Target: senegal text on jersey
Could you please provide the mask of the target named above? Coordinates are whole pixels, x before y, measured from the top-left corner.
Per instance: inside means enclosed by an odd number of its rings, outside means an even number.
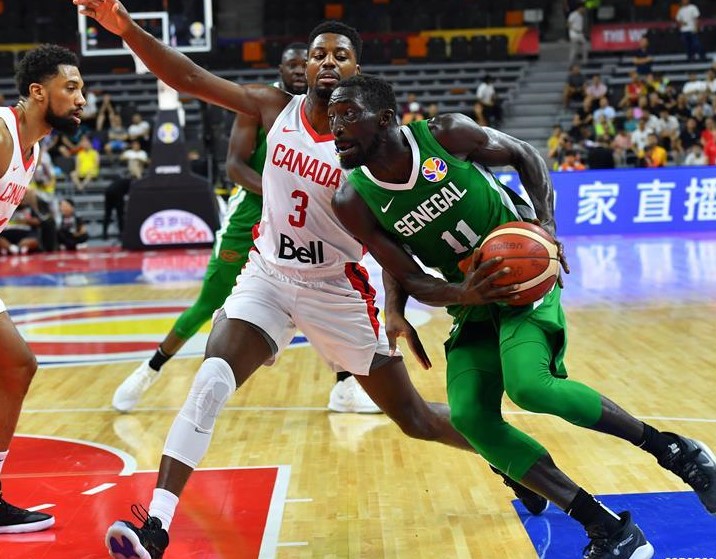
[[[404,216],[394,224],[395,229],[404,236],[408,237],[422,229],[425,224],[431,222],[451,208],[455,201],[460,200],[467,192],[466,190],[460,191],[453,182],[449,182],[447,186],[443,187],[439,192],[434,194],[417,206],[417,208]]]

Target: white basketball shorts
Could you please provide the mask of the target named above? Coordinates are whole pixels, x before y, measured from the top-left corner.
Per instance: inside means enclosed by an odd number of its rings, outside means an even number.
[[[344,276],[306,280],[288,278],[265,262],[258,252],[251,251],[248,263],[238,278],[238,282],[223,307],[228,318],[245,320],[261,329],[275,342],[279,353],[290,343],[297,329],[301,330],[311,344],[335,372],[342,371],[367,375],[375,354],[389,355],[389,345],[374,299],[375,292],[368,281],[368,274],[362,266],[354,263],[347,265]]]
[[[0,301],[0,313],[1,313],[6,311],[6,307],[1,298]]]

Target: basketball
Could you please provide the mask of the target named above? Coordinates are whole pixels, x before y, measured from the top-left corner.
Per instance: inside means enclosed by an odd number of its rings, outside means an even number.
[[[529,304],[541,299],[554,285],[558,277],[560,265],[557,246],[552,236],[539,226],[529,222],[508,222],[494,229],[484,240],[476,257],[483,261],[499,256],[503,258],[500,266],[510,268],[511,272],[495,281],[494,285],[505,286],[513,284],[520,284],[519,289],[514,293],[519,295],[518,299],[509,302],[510,305],[517,306]]]

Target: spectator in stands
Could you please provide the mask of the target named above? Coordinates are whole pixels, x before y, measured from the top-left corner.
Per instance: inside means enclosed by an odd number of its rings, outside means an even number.
[[[691,112],[692,118],[696,119],[697,127],[700,133],[705,128],[705,124],[706,116],[702,105],[696,105]]]
[[[647,146],[649,134],[651,134],[651,130],[647,128],[648,117],[643,117],[639,120],[637,129],[631,134],[632,143],[639,157],[642,157],[645,147]]]
[[[706,157],[708,165],[716,165],[716,143],[713,142],[709,143],[702,139],[701,142],[704,154]]]
[[[57,149],[60,155],[64,157],[73,157],[80,149],[81,140],[86,136],[88,131],[82,124],[74,134],[68,134],[64,133],[60,134]]]
[[[700,135],[700,139],[708,143],[716,143],[716,129],[713,117],[709,117],[705,119],[705,123],[704,128]]]
[[[578,126],[592,126],[594,116],[592,108],[591,100],[589,97],[585,97],[583,101],[582,106],[577,110],[576,114],[579,119]]]
[[[624,95],[619,103],[619,107],[625,109],[630,106],[634,107],[638,106],[639,98],[646,93],[646,88],[644,83],[640,76],[633,70],[630,74],[631,80],[625,86],[624,91]]]
[[[472,112],[468,116],[481,126],[488,126],[488,122],[484,112],[484,107],[479,101],[475,101]]]
[[[609,119],[606,114],[602,113],[595,119],[594,126],[594,137],[598,138],[606,136],[606,137],[611,138],[616,135],[616,130],[612,119]],[[585,146],[589,146],[585,142]]]
[[[435,102],[431,102],[428,106],[426,112],[425,110],[424,118],[427,119],[433,118],[439,115],[439,107],[437,103]]]
[[[149,161],[148,154],[141,147],[139,140],[134,140],[130,143],[130,147],[121,154],[120,159],[127,163],[127,169],[131,178],[134,179],[138,179],[142,177],[145,169]]]
[[[569,60],[570,64],[574,64],[579,56],[581,63],[586,64],[588,57],[588,45],[585,33],[585,19],[586,9],[583,2],[580,2],[577,8],[570,13],[567,19],[567,23],[570,45],[570,51]]]
[[[100,164],[100,156],[98,152],[92,145],[89,136],[85,135],[80,141],[79,148],[75,156],[75,169],[70,173],[70,177],[76,189],[80,192],[84,191],[87,186],[91,181],[99,176]]]
[[[692,114],[697,108],[701,107],[701,112],[705,118],[709,118],[714,116],[714,109],[709,99],[708,95],[705,92],[698,95],[695,103],[692,108]]]
[[[662,167],[666,166],[668,155],[665,149],[658,144],[658,138],[656,134],[650,133],[648,136],[646,145],[644,149],[643,158],[643,166],[648,167]]]
[[[677,12],[675,18],[681,32],[682,38],[686,47],[688,61],[692,60],[697,53],[701,60],[706,60],[706,55],[698,37],[700,12],[697,6],[692,4],[690,0],[681,0],[681,6]]]
[[[590,148],[587,153],[587,166],[591,169],[611,169],[615,168],[615,160],[613,150],[611,146],[611,140],[609,136],[603,135],[598,137],[597,145]]]
[[[99,109],[97,95],[93,89],[88,89],[85,95],[86,104],[82,112],[81,118],[82,122],[88,130],[95,130],[96,128]]]
[[[40,227],[41,221],[36,211],[28,204],[25,198],[23,202],[18,206],[6,225],[3,231],[0,232],[0,255],[17,254],[26,254],[40,250]]]
[[[688,99],[685,94],[682,93],[677,96],[676,104],[671,110],[670,108],[670,113],[676,116],[682,126],[686,123],[691,116],[691,109],[688,104]]]
[[[621,166],[628,165],[633,165],[636,160],[636,157],[632,148],[633,145],[631,135],[623,128],[619,128],[611,144],[613,151],[613,155],[615,159],[615,163]]]
[[[551,134],[547,141],[548,158],[553,159],[555,158],[560,145],[560,142],[563,134],[563,130],[561,124],[555,124]]]
[[[605,96],[600,98],[599,103],[599,108],[594,111],[593,116],[594,121],[598,121],[604,115],[609,121],[613,121],[616,115],[616,112],[614,108],[610,106],[608,98]]]
[[[107,135],[107,140],[104,146],[104,150],[107,155],[109,155],[123,152],[127,148],[129,138],[127,129],[123,125],[120,113],[111,112],[109,118],[110,126]]]
[[[607,97],[608,89],[606,85],[602,80],[600,74],[594,74],[588,83],[585,88],[585,94],[591,101],[591,107],[592,111],[596,110],[599,107],[600,99]]]
[[[422,108],[418,102],[417,95],[413,92],[409,92],[406,97],[406,101],[403,105],[401,109],[401,121],[403,116],[407,113],[414,112],[422,112]],[[417,111],[411,111],[411,105],[414,110],[415,106],[414,103],[417,103],[418,107]]]
[[[483,111],[487,119],[490,126],[494,126],[499,124],[502,117],[500,101],[494,85],[494,80],[492,76],[487,73],[478,88],[476,94],[477,101],[481,103],[483,107]]]
[[[706,77],[707,89],[710,95],[716,94],[716,70],[712,68],[707,70]]]
[[[586,78],[581,72],[580,66],[577,64],[573,64],[570,69],[563,92],[563,102],[566,109],[572,100],[581,101],[584,99]]]
[[[32,180],[32,184],[34,188],[50,197],[54,195],[56,183],[56,175],[54,165],[45,145],[41,144],[36,167]]]
[[[420,121],[424,119],[420,103],[414,101],[409,104],[407,112],[404,112],[401,120],[402,124],[406,124],[417,121]]]
[[[119,114],[114,108],[111,101],[111,94],[105,93],[102,97],[102,102],[99,108],[96,123],[95,129],[99,131],[103,130],[105,122],[109,122],[111,126],[111,116],[114,114]]]
[[[634,114],[634,110],[632,107],[628,107],[624,112],[623,121],[621,125],[626,132],[630,134],[636,130],[638,126],[638,120]]]
[[[562,163],[558,166],[558,171],[580,171],[585,170],[585,166],[579,161],[576,150],[572,149],[567,149],[564,154],[564,159]]]
[[[657,129],[660,143],[669,151],[675,150],[681,130],[680,124],[677,118],[669,112],[669,111],[666,107],[662,106],[659,112],[659,125]]]
[[[656,72],[648,74],[645,81],[648,91],[654,91],[662,95],[666,95],[670,85],[671,85],[669,78],[664,75],[663,72]]]
[[[575,151],[574,140],[567,134],[562,134],[558,147],[556,151],[553,156],[554,161],[552,168],[555,170],[557,170],[564,160],[568,151]]]
[[[689,118],[686,122],[686,126],[681,132],[679,136],[679,143],[677,148],[682,154],[690,151],[692,146],[701,142],[701,132],[698,128],[697,120],[693,118]]]
[[[60,203],[60,221],[57,233],[59,246],[64,249],[72,251],[82,247],[88,241],[89,237],[86,227],[82,218],[76,215],[74,201],[70,198],[65,198]]]
[[[633,63],[637,74],[643,77],[645,77],[652,73],[652,64],[653,60],[651,54],[648,38],[644,34],[639,40],[639,48],[634,52]]]
[[[132,114],[131,122],[132,121],[127,130],[129,140],[138,140],[145,151],[149,152],[150,146],[151,125],[145,120],[139,112]]]
[[[700,94],[708,92],[708,85],[706,81],[699,78],[695,72],[691,72],[688,77],[688,80],[683,84],[682,91],[686,96],[690,105],[694,105],[697,101],[697,99]]]
[[[707,165],[708,161],[706,156],[700,143],[694,143],[685,158],[683,164],[687,166],[700,166]]]

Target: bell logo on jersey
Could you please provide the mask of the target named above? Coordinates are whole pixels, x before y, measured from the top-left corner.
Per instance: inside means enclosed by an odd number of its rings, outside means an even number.
[[[309,241],[308,248],[304,247],[296,247],[294,240],[284,234],[280,234],[280,248],[278,258],[286,260],[296,260],[299,262],[307,264],[321,264],[325,261],[322,241]]]
[[[431,182],[438,182],[444,179],[447,174],[448,168],[446,163],[441,159],[437,157],[432,157],[425,160],[422,165],[422,174],[425,179]]]

